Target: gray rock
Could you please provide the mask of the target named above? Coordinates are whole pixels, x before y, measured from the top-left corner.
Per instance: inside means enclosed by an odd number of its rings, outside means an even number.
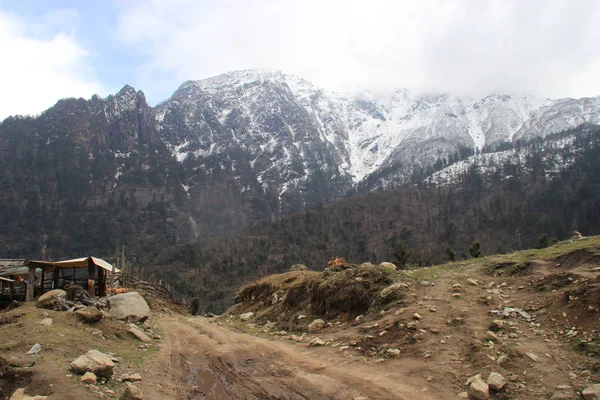
[[[383,289],[380,294],[380,297],[387,301],[391,301],[401,299],[406,297],[408,293],[408,285],[405,283],[399,282],[391,285]]]
[[[122,293],[108,298],[109,314],[114,318],[122,320],[138,321],[142,322],[146,320],[150,314],[150,309],[147,303],[139,293],[135,292],[130,292],[126,293]]]
[[[45,293],[39,297],[36,303],[36,307],[40,308],[53,309],[60,303],[66,301],[66,291],[59,289],[55,289],[49,291]]]
[[[378,265],[380,267],[382,267],[388,269],[396,270],[397,268],[398,267],[394,264],[390,262],[383,262]]]
[[[487,384],[482,380],[480,376],[478,376],[471,382],[468,390],[469,398],[480,400],[485,400],[489,399],[489,388]]]
[[[37,343],[35,343],[32,347],[27,353],[27,355],[34,355],[40,352],[42,348],[41,344]]]
[[[135,327],[131,327],[128,329],[128,333],[135,337],[139,340],[145,343],[150,343],[152,342],[151,338],[142,331],[139,329]]]
[[[50,318],[45,318],[38,322],[42,325],[48,326],[52,326],[53,324],[53,320]]]
[[[140,374],[139,373],[136,373],[132,374],[125,374],[120,377],[119,380],[125,382],[133,382],[142,381],[142,378]]]
[[[590,386],[583,390],[582,395],[585,400],[600,400],[600,384],[595,384],[591,386]]]
[[[306,266],[302,264],[295,264],[290,267],[290,271],[301,271],[308,270],[307,266]]]
[[[75,373],[84,374],[87,372],[92,372],[97,376],[109,379],[113,373],[114,364],[109,356],[97,350],[89,350],[86,354],[81,356],[71,363],[71,368]]]
[[[92,372],[86,372],[80,379],[81,382],[88,384],[94,384],[94,386],[97,382],[97,376]]]
[[[143,400],[143,394],[140,388],[128,382],[126,384],[126,388],[122,395],[118,398],[121,400]]]
[[[308,331],[312,333],[320,331],[323,327],[324,327],[325,323],[322,319],[314,319],[308,326]]]
[[[255,314],[254,312],[249,312],[242,314],[239,316],[242,321],[246,321],[251,319]]]
[[[86,307],[76,310],[75,313],[82,321],[89,323],[93,323],[97,322],[102,319],[103,315],[101,311],[97,307],[92,306]]]
[[[506,384],[506,380],[501,374],[494,372],[492,372],[488,377],[487,382],[487,386],[488,384],[489,388],[497,392],[503,389],[503,388]]]

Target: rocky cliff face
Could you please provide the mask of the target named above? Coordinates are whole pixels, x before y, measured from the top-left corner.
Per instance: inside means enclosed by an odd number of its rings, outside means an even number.
[[[114,96],[62,100],[37,118],[7,118],[0,126],[0,198],[2,225],[10,228],[0,238],[17,255],[39,254],[40,249],[51,248],[62,254],[75,254],[81,247],[89,252],[92,241],[103,254],[125,241],[142,243],[140,249],[174,243],[201,235],[228,232],[267,218],[273,219],[338,199],[354,190],[366,191],[408,182],[415,173],[441,160],[451,165],[465,149],[501,147],[505,142],[544,136],[586,123],[600,123],[600,98],[541,100],[528,96],[491,95],[481,99],[464,99],[445,94],[414,96],[404,89],[385,93],[365,92],[349,95],[325,92],[304,79],[274,71],[234,71],[202,81],[186,81],[169,99],[153,108],[148,106],[143,93],[127,86]],[[18,237],[33,245],[25,250]],[[34,230],[44,232],[29,241]]]

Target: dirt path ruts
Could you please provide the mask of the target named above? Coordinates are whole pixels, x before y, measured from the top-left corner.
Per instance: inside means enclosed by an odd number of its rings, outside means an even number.
[[[455,393],[445,388],[425,384],[423,380],[407,377],[396,371],[391,363],[376,364],[357,357],[351,358],[333,348],[309,348],[304,344],[288,343],[238,332],[230,328],[212,323],[202,318],[169,318],[161,321],[166,337],[162,344],[156,363],[144,371],[143,390],[147,399],[207,400],[268,399],[353,399],[359,396],[366,396],[370,399],[438,399],[455,397]]]

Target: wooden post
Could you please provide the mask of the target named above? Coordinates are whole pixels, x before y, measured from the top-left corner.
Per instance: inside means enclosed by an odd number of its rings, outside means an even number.
[[[95,277],[96,267],[91,257],[89,258],[88,259],[88,281],[87,279],[88,287],[88,293],[89,293],[91,297],[95,297]]]
[[[9,292],[10,300],[12,301],[14,298],[14,281],[9,283]]]
[[[58,288],[59,280],[60,268],[59,268],[55,266],[54,268],[53,275],[53,280],[52,287],[53,289],[57,289]]]
[[[115,266],[116,262],[114,261],[113,261],[111,274],[110,277],[110,290],[112,291],[114,288],[114,281],[116,272],[116,268]]]
[[[40,288],[40,297],[43,293],[44,295],[45,287],[45,269],[42,269],[41,279]]]
[[[35,274],[35,269],[37,269],[33,266],[29,266],[29,272],[27,284],[26,289],[26,294],[25,301],[28,302],[32,302],[34,299]]]
[[[97,266],[98,282],[98,297],[102,297],[106,296],[106,281],[105,270],[99,266]]]
[[[125,270],[126,268],[125,251],[125,247],[126,246],[122,245],[121,259],[121,263],[122,283],[122,287],[124,288],[128,287],[126,285],[126,274]]]

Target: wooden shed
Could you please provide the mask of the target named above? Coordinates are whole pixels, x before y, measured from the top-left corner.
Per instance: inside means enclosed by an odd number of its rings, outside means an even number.
[[[105,296],[107,277],[121,271],[104,260],[90,256],[81,258],[59,261],[17,260],[0,260],[0,277],[25,283],[25,301],[33,301],[35,296],[43,294],[46,290],[62,288],[70,284],[79,284],[88,290],[90,296]]]

